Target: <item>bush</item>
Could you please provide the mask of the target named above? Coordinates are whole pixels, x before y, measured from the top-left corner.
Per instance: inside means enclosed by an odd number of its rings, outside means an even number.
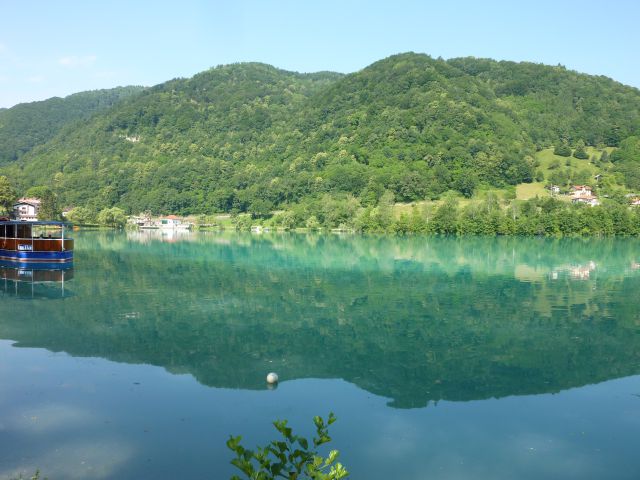
[[[570,147],[565,143],[562,144],[557,146],[556,146],[553,153],[556,155],[566,157],[570,157],[572,153],[572,151]]]
[[[252,220],[251,215],[245,214],[241,214],[234,219],[234,223],[236,230],[243,231],[250,231],[252,224]]]
[[[314,417],[314,422],[316,429],[316,437],[312,439],[313,448],[310,448],[310,443],[306,438],[294,435],[286,420],[274,421],[274,426],[283,437],[281,441],[274,440],[264,447],[260,447],[255,451],[246,449],[240,445],[241,437],[231,437],[227,442],[227,447],[235,453],[236,457],[230,462],[235,466],[250,480],[274,480],[278,477],[288,479],[338,480],[348,477],[348,472],[337,460],[339,454],[338,450],[332,450],[327,458],[319,456],[316,448],[332,440],[328,433],[328,426],[335,422],[336,418],[331,412],[326,422],[319,416]],[[231,480],[241,480],[239,476],[234,475]]]
[[[81,207],[76,207],[69,211],[66,217],[69,221],[79,225],[91,224],[95,222],[96,216],[94,212],[90,208],[79,206]]]
[[[574,157],[578,159],[587,159],[590,157],[589,156],[585,149],[585,145],[583,141],[579,141],[576,146],[576,148],[573,154]]]

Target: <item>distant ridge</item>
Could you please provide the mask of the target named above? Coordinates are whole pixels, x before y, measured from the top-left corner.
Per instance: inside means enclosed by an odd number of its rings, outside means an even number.
[[[142,91],[142,87],[129,86],[111,89],[90,91],[73,94],[63,98],[55,97],[46,100],[19,104],[10,108],[0,109],[0,165],[15,161],[38,145],[45,143],[61,131],[65,126],[78,121],[87,119],[93,114],[110,108],[119,101]]]

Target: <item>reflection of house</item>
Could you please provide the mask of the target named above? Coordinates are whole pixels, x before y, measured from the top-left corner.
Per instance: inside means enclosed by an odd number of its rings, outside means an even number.
[[[572,187],[573,192],[571,196],[572,203],[584,203],[593,206],[599,205],[599,201],[597,197],[593,195],[592,190],[590,186],[582,185],[576,185]]]
[[[554,267],[550,273],[550,278],[553,280],[557,280],[563,272],[568,273],[571,279],[576,280],[586,280],[590,278],[590,274],[596,269],[596,264],[594,261],[590,261],[586,264],[570,265],[561,265]]]
[[[570,274],[572,278],[579,280],[585,280],[590,278],[590,273],[596,268],[596,264],[592,261],[585,265],[581,265],[573,266],[570,270]]]
[[[41,202],[38,198],[20,198],[13,206],[13,215],[16,220],[27,221],[37,221]]]
[[[193,241],[194,238],[188,229],[161,229],[158,228],[154,229],[143,229],[127,232],[127,238],[130,240],[145,244],[149,244],[153,241],[157,241],[169,243],[173,243],[185,241]]]

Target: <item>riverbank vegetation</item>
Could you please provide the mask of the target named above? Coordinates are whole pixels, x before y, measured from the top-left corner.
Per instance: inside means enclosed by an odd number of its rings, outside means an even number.
[[[470,235],[571,236],[595,235],[614,236],[640,235],[640,208],[630,208],[624,197],[607,201],[603,205],[594,207],[580,204],[575,205],[555,198],[535,198],[524,201],[514,200],[506,203],[491,193],[482,200],[464,203],[452,196],[436,203],[409,206],[398,211],[391,201],[382,201],[376,206],[361,207],[354,197],[332,198],[328,197],[297,206],[293,209],[279,212],[265,222],[256,221],[247,215],[235,217],[234,224],[238,230],[248,230],[259,225],[264,228],[351,231],[367,233],[424,234]]]

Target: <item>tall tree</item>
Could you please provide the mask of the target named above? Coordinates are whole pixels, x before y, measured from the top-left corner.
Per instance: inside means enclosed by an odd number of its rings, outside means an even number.
[[[575,158],[582,159],[587,159],[590,157],[589,156],[585,149],[585,145],[584,141],[580,140],[579,140],[576,145],[575,152],[574,150],[573,155]]]
[[[16,194],[14,189],[8,178],[5,176],[0,176],[0,209],[1,207],[5,214],[10,212],[16,197]]]
[[[38,218],[44,220],[58,220],[61,216],[61,211],[58,205],[56,194],[47,186],[36,186],[27,190],[26,195],[28,197],[36,198],[40,200],[40,207],[38,213]]]

